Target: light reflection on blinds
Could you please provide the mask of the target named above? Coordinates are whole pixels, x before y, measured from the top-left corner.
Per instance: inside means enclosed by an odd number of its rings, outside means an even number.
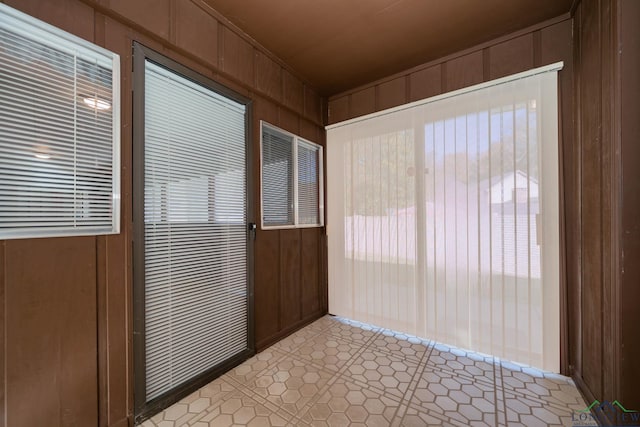
[[[150,401],[186,381],[247,349],[247,283],[245,110],[243,106],[152,63],[147,61],[145,79],[145,293],[146,399]]]
[[[328,176],[329,312],[554,371],[559,370],[559,247],[557,113],[556,72],[548,72],[480,89],[338,127],[328,130]]]
[[[119,231],[119,198],[120,193],[119,168],[119,59],[117,55],[19,12],[0,3],[0,239],[77,235],[113,234]],[[100,100],[102,108],[95,108],[86,102]]]

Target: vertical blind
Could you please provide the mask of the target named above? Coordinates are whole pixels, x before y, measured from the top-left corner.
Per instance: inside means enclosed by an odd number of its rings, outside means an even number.
[[[119,231],[119,57],[115,54],[0,4],[0,239],[73,235],[89,235],[115,233]]]
[[[329,312],[557,372],[559,368],[559,252],[557,77],[556,66],[479,86],[328,128],[328,182]]]
[[[147,61],[145,75],[145,160],[144,164],[145,306],[146,400],[151,400],[247,349],[247,276],[245,107],[181,76]]]

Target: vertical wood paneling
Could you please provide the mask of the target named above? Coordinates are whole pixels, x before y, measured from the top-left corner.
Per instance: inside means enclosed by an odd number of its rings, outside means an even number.
[[[483,82],[483,55],[481,51],[476,51],[446,62],[446,71],[445,78],[446,86],[444,92],[451,91]]]
[[[102,244],[101,257],[98,262],[105,270],[103,281],[99,279],[99,285],[105,286],[99,288],[99,303],[104,310],[105,319],[100,319],[104,327],[101,331],[107,341],[106,358],[106,365],[101,366],[101,372],[106,372],[108,382],[105,386],[106,395],[101,397],[101,401],[106,403],[106,408],[100,408],[107,415],[107,420],[100,420],[110,426],[128,417],[131,413],[133,406],[130,378],[131,378],[132,354],[130,350],[131,323],[131,271],[130,249],[132,193],[131,173],[132,133],[125,130],[132,129],[132,100],[131,95],[132,85],[130,73],[121,73],[121,123],[123,130],[121,134],[121,163],[122,169],[121,180],[122,190],[121,219],[121,231],[120,235],[100,237]],[[132,70],[131,45],[135,35],[129,28],[107,17],[105,21],[105,47],[120,54],[121,70]]]
[[[97,330],[98,368],[98,427],[109,427],[109,382],[108,369],[99,369],[108,366],[109,362],[108,312],[107,281],[107,277],[106,236],[96,236],[96,288]]]
[[[562,71],[566,71],[568,66],[572,66],[572,57],[573,53],[572,48],[572,38],[573,20],[566,20],[551,26],[543,28],[540,32],[540,55],[541,63],[534,66],[540,66],[547,63],[551,63],[559,61],[565,61],[565,65]],[[571,75],[573,73],[567,73]]]
[[[263,343],[279,333],[281,328],[280,319],[280,238],[278,229],[265,231],[260,229],[257,233],[254,247],[255,273],[254,279],[255,309],[255,338],[256,346],[260,349],[264,347]],[[253,159],[254,165],[253,170],[258,174],[254,178],[254,182],[260,182],[260,119],[272,124],[278,124],[279,110],[278,106],[263,98],[259,97],[255,99],[253,106],[254,121],[253,128],[253,146],[254,154]],[[255,217],[258,221],[261,217],[260,210],[260,185],[254,185]]]
[[[307,317],[319,312],[321,309],[321,296],[319,266],[317,260],[320,259],[319,247],[320,233],[320,228],[301,229],[301,304],[302,316]]]
[[[581,160],[582,144],[583,139],[581,105],[583,95],[582,92],[582,79],[583,81],[581,61],[582,41],[580,35],[582,31],[582,7],[578,6],[575,11],[573,32],[575,75],[574,79],[575,97],[574,105],[576,126],[575,131],[575,160],[577,164],[576,169],[577,176],[576,180],[577,216],[579,219],[579,223],[577,227],[577,239],[579,243],[580,252],[577,256],[579,266],[576,290],[578,295],[578,311],[581,315],[577,317],[579,321],[575,326],[578,348],[576,352],[576,357],[574,371],[574,377],[582,381],[582,388],[587,388],[582,380],[583,364],[582,351],[583,353],[582,322],[583,305],[582,298],[583,289],[582,278],[582,265],[583,261],[582,252],[582,188],[581,184],[582,176],[582,164]],[[591,397],[593,393],[589,391]]]
[[[350,100],[350,117],[356,117],[368,114],[376,111],[376,104],[375,97],[376,99],[375,87],[370,87],[359,91],[352,94]]]
[[[8,5],[57,27],[74,34],[86,40],[93,41],[94,33],[94,20],[93,9],[86,5],[76,0],[52,0],[48,1],[32,0],[8,0],[4,2]]]
[[[129,375],[132,364],[131,344],[129,338],[132,333],[129,321],[132,317],[132,302],[129,296],[132,295],[130,261],[131,256],[128,233],[126,235],[108,236],[106,240],[106,266],[108,274],[106,284],[108,330],[109,354],[108,362],[110,379],[109,386],[109,418],[113,423],[127,416],[133,408],[133,397]]]
[[[573,104],[574,85],[573,80],[574,72],[572,38],[572,21],[568,20],[545,28],[534,33],[534,66],[563,61],[564,67],[559,73],[559,83],[560,137],[561,181],[564,202],[560,204],[563,217],[564,234],[566,249],[565,254],[565,264],[566,290],[560,295],[565,295],[566,303],[561,300],[561,306],[567,306],[565,321],[567,326],[564,342],[565,349],[561,362],[567,373],[571,371],[570,367],[576,367],[579,359],[579,345],[577,329],[580,322],[580,311],[579,282],[581,273],[579,259],[580,248],[579,241],[580,234],[579,195],[578,189],[579,175],[579,149],[574,137]]]
[[[276,125],[281,128],[297,135],[299,134],[299,120],[297,115],[292,113],[288,109],[280,108],[278,110],[278,121]]]
[[[213,65],[217,66],[218,56],[218,22],[203,10],[190,1],[176,1],[176,16],[174,21],[176,29],[176,45],[193,53],[209,63]]]
[[[170,0],[138,0],[134,1],[126,0],[109,0],[109,8],[164,39],[169,39],[169,32],[171,15],[170,12]]]
[[[638,120],[640,86],[637,77],[640,66],[640,36],[637,29],[640,8],[636,2],[581,1],[577,9],[574,20],[576,91],[577,106],[575,135],[580,157],[582,172],[579,176],[581,204],[581,291],[579,295],[583,312],[579,340],[579,359],[576,374],[587,395],[600,400],[620,400],[627,407],[638,407],[640,403],[637,387],[640,382],[640,371],[636,362],[640,356],[636,326],[640,320],[634,301],[640,298],[638,287],[638,252],[629,252],[621,240],[630,238],[636,248],[640,247],[638,233],[634,237],[632,223],[637,224],[638,210],[638,187],[637,142],[640,131]],[[632,194],[625,194],[624,188],[632,188]],[[624,218],[634,218],[626,224]]]
[[[406,77],[403,76],[380,84],[378,87],[378,103],[375,110],[382,110],[407,103],[407,97],[406,90],[407,82]]]
[[[282,71],[283,85],[283,103],[295,111],[303,111],[304,107],[304,86],[301,80],[294,76],[289,72],[283,69]]]
[[[533,68],[534,64],[534,56],[533,33],[529,33],[524,35],[493,46],[488,49],[490,61],[489,65],[490,73],[490,79],[494,79],[524,71]]]
[[[579,296],[583,313],[578,334],[579,358],[575,375],[586,395],[601,400],[619,400],[627,407],[637,407],[640,403],[637,387],[640,382],[640,369],[636,366],[640,353],[637,337],[637,326],[633,326],[634,334],[625,335],[625,327],[638,324],[640,316],[633,302],[639,298],[637,260],[621,241],[629,236],[639,248],[639,239],[624,220],[627,215],[636,225],[638,214],[638,184],[637,151],[639,130],[638,119],[640,86],[637,77],[640,66],[640,36],[637,29],[640,9],[637,4],[620,0],[612,2],[602,1],[580,2],[575,13],[574,42],[576,110],[575,133],[581,172],[578,177],[580,203],[580,291]],[[626,262],[631,262],[636,272],[635,278],[626,268]],[[628,200],[623,188],[633,188],[633,194]],[[628,69],[623,64],[634,64]]]
[[[282,100],[283,84],[282,86],[281,66],[278,64],[265,54],[261,52],[256,52],[256,85],[257,89],[278,101]]]
[[[603,278],[602,265],[602,181],[601,146],[602,142],[601,125],[601,81],[599,7],[583,8],[580,34],[582,49],[580,54],[581,68],[581,94],[579,110],[581,115],[582,136],[581,169],[589,172],[582,175],[581,185],[582,223],[582,250],[583,261],[582,276],[583,292],[582,311],[590,315],[582,317],[582,338],[584,351],[582,356],[583,378],[588,387],[597,395],[601,395],[602,387],[602,282]]]
[[[321,129],[320,129],[310,121],[304,119],[300,119],[299,126],[299,135],[303,138],[320,145],[323,145],[324,141],[322,137],[321,138],[322,133]]]
[[[97,418],[97,389],[96,260],[95,237],[18,240],[6,242],[5,262],[6,334],[5,339],[7,375],[6,382],[7,426],[15,427],[45,425],[53,427],[75,425],[94,425]]]
[[[241,81],[252,86],[254,82],[254,56],[253,47],[239,36],[228,28],[224,27],[222,32],[223,38],[223,49],[220,59],[222,70],[229,74],[235,76]]]
[[[317,123],[323,123],[321,103],[323,102],[318,93],[313,90],[305,85],[304,94],[305,99],[304,116],[312,120]]]
[[[414,72],[409,76],[410,82],[410,97],[409,101],[411,102],[437,95],[442,93],[442,68],[439,64],[431,67]]]
[[[618,352],[614,347],[614,316],[618,316],[612,304],[612,295],[614,276],[617,272],[612,271],[612,255],[611,238],[613,206],[611,197],[612,193],[611,171],[612,161],[613,131],[612,127],[613,99],[612,85],[613,81],[612,69],[613,59],[613,41],[611,9],[612,1],[602,1],[600,10],[599,18],[601,53],[600,107],[601,115],[600,123],[601,141],[600,148],[601,176],[602,242],[602,333],[602,347],[603,353],[601,362],[602,380],[602,387],[601,396],[608,398],[615,399],[617,378],[614,378],[613,355]]]
[[[282,229],[280,232],[280,282],[281,286],[280,291],[280,317],[281,325],[293,325],[302,319],[301,305],[300,302],[301,295],[300,276],[300,229]]]
[[[280,234],[278,230],[272,231],[258,231],[255,243],[255,271],[260,273],[254,276],[255,302],[255,322],[256,346],[262,347],[262,343],[275,335],[281,330],[280,315],[280,289],[281,285],[280,274]]]
[[[349,105],[349,95],[343,95],[343,96],[333,99],[328,102],[329,124],[337,123],[341,121],[346,120],[350,118]]]
[[[640,299],[640,262],[640,228],[637,221],[640,216],[640,170],[637,163],[640,158],[640,119],[640,78],[640,33],[637,26],[640,21],[640,2],[633,0],[623,0],[619,2],[620,30],[620,44],[623,53],[620,63],[620,80],[618,89],[621,97],[620,113],[621,135],[621,172],[621,192],[623,209],[620,216],[621,244],[620,251],[625,254],[620,267],[624,272],[621,278],[620,308],[621,319],[621,341],[624,345],[621,361],[617,375],[623,374],[621,380],[621,394],[626,406],[633,408],[640,408],[640,394],[638,390],[640,383],[640,366],[637,362],[640,358],[640,339],[638,339],[638,325],[640,325],[640,311],[637,303]]]

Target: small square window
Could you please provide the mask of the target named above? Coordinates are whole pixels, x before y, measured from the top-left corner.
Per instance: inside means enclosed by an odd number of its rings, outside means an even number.
[[[261,126],[261,164],[262,228],[282,228],[315,227],[324,225],[323,210],[323,151],[322,147],[262,121]]]

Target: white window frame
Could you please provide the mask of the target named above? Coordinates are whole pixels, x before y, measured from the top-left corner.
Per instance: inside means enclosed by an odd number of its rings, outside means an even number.
[[[324,219],[324,150],[322,146],[273,125],[261,119],[260,124],[260,198],[261,213],[260,217],[261,225],[261,229],[267,230],[280,229],[313,228],[323,227],[325,222]],[[293,150],[292,149],[293,163],[293,183],[294,223],[283,225],[265,225],[264,222],[263,172],[264,168],[263,151],[263,130],[267,128],[292,138]],[[318,149],[318,187],[319,191],[318,200],[318,213],[319,223],[313,224],[303,224],[299,223],[298,180],[298,147],[300,143]]]
[[[121,164],[120,160],[121,148],[121,131],[120,58],[117,54],[8,6],[0,2],[0,27],[8,28],[15,33],[39,43],[67,53],[81,59],[90,60],[107,67],[111,68],[112,92],[111,104],[112,118],[112,172],[111,193],[112,199],[111,224],[109,228],[103,226],[63,225],[43,228],[35,227],[23,227],[7,229],[0,231],[0,239],[16,239],[50,237],[85,236],[116,234],[120,233],[121,199]],[[84,208],[80,205],[77,209],[76,215],[82,215]]]

